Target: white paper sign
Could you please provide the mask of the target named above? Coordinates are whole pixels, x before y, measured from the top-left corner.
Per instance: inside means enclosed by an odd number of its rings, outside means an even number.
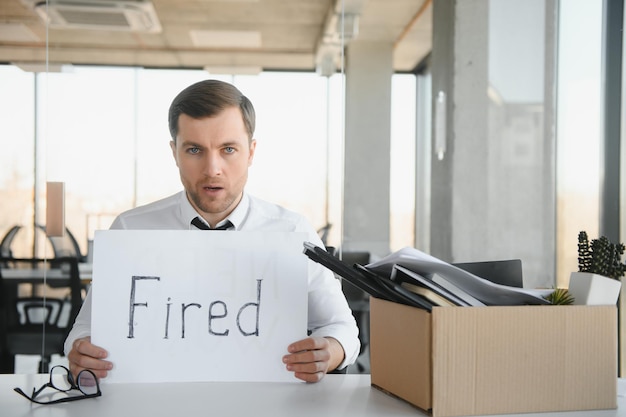
[[[112,382],[239,381],[296,381],[293,373],[286,371],[282,358],[289,344],[307,336],[307,259],[302,248],[307,235],[300,233],[108,230],[96,232],[94,242],[92,309],[92,342],[107,349],[114,367],[105,381]]]

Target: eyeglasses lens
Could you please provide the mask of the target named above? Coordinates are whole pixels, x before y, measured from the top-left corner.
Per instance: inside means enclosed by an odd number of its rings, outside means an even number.
[[[77,384],[80,391],[86,395],[92,395],[98,393],[98,387],[96,379],[93,373],[87,371],[83,371],[79,373],[77,380]]]
[[[72,385],[68,377],[68,371],[63,367],[60,366],[52,368],[50,378],[51,383],[54,388],[60,391],[66,392],[72,389]]]

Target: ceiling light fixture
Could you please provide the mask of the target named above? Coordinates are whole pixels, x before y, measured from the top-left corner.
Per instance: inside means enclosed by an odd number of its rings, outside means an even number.
[[[360,15],[365,6],[366,0],[335,0],[335,3],[329,11],[325,23],[323,35],[318,45],[316,56],[316,63],[317,73],[323,76],[332,76],[341,66],[341,54],[342,50],[348,43],[356,38],[358,34],[358,27]]]
[[[151,1],[146,0],[23,0],[21,1],[31,7],[52,28],[126,31],[156,33],[162,30],[158,17]]]

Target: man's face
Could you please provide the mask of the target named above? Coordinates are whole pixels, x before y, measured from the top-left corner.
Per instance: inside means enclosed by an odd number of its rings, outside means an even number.
[[[239,107],[228,107],[216,116],[199,119],[194,119],[187,115],[181,114],[178,121],[179,132],[175,142],[171,140],[170,145],[180,173],[181,180],[191,203],[198,212],[209,222],[212,227],[229,215],[241,200],[243,189],[247,181],[248,167],[252,164],[256,141],[249,141]]]

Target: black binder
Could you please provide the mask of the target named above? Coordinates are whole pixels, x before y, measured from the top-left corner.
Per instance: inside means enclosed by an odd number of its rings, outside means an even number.
[[[359,264],[347,265],[338,258],[330,254],[324,249],[309,242],[305,242],[303,252],[312,260],[322,265],[349,282],[374,297],[420,308],[430,311],[432,310],[433,304],[423,297],[408,290],[397,283],[368,269],[364,266]]]

